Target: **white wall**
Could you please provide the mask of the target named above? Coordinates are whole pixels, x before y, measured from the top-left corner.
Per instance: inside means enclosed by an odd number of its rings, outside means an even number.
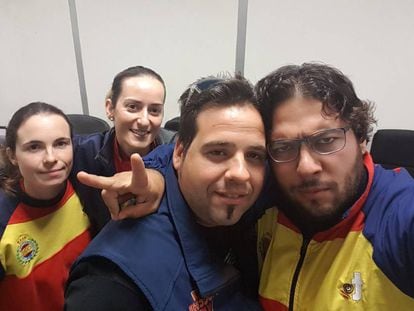
[[[164,78],[167,86],[167,95],[164,121],[180,114],[177,99],[189,84],[200,77],[224,71],[234,72],[237,25],[237,0],[228,1],[214,0],[159,1],[143,0],[83,0],[76,2],[78,25],[88,103],[90,114],[106,119],[104,111],[104,98],[116,73],[130,66],[137,65],[144,65],[154,69]],[[25,32],[35,33],[39,40],[33,39],[33,45],[41,46],[47,42],[57,46],[53,53],[49,51],[47,57],[33,47],[25,51],[24,57],[19,58],[14,55],[14,47],[9,50],[6,55],[0,50],[0,59],[8,62],[7,74],[11,73],[17,62],[23,66],[34,62],[40,64],[35,68],[21,68],[20,73],[13,81],[7,81],[5,73],[0,79],[0,85],[6,82],[7,86],[0,94],[0,100],[8,106],[9,110],[0,117],[0,123],[5,123],[16,108],[40,97],[62,108],[65,112],[82,111],[73,42],[70,35],[71,30],[68,0],[59,0],[59,5],[54,3],[58,0],[36,1],[19,1],[7,0],[7,5],[13,12],[1,11],[2,16],[7,16],[8,34],[10,40],[17,41],[17,49],[22,48],[25,44],[15,27],[23,28]],[[51,81],[55,83],[63,80],[75,92],[62,94],[61,87],[48,88],[49,97],[37,90],[42,84],[49,85]],[[61,60],[66,62],[62,56],[63,52],[70,61],[70,65],[65,76],[60,77],[57,64]],[[38,21],[54,16],[55,27],[51,22],[33,30],[32,13]],[[27,96],[22,96],[18,89],[28,85],[31,91]],[[48,75],[41,74],[33,80],[33,75],[41,67],[48,71]]]
[[[104,95],[110,87],[114,74],[132,65],[145,65],[159,72],[167,84],[167,96],[165,110],[165,121],[179,114],[177,99],[189,84],[200,77],[223,71],[234,71],[237,22],[237,1],[227,1],[215,0],[211,1],[196,0],[180,1],[176,0],[164,1],[143,0],[139,1],[89,0],[77,1],[80,35],[90,111],[93,115],[104,116]]]
[[[71,25],[69,1],[76,3],[79,34],[88,104],[90,114],[104,118],[104,97],[115,74],[128,66],[140,64],[152,67],[164,77],[167,85],[166,120],[178,115],[177,98],[189,83],[202,76],[235,69],[238,0],[157,0],[40,0],[34,1],[12,0],[0,0],[0,100],[1,106],[0,125],[6,124],[14,110],[33,100],[43,100],[59,106],[67,113],[83,113]],[[311,61],[322,61],[338,67],[353,80],[359,97],[376,101],[380,128],[413,128],[414,105],[411,98],[414,46],[414,2],[410,0],[311,0],[249,0],[248,4],[245,75],[254,82],[269,72],[284,64]]]
[[[352,80],[360,98],[373,100],[377,104],[376,114],[378,121],[378,128],[403,128],[414,129],[414,102],[411,91],[414,86],[414,1],[408,0],[387,1],[381,0],[314,0],[310,1],[300,0],[283,1],[277,0],[250,0],[249,4],[247,24],[247,40],[245,74],[255,82],[271,71],[285,64],[300,64],[307,61],[320,61],[333,65],[343,71]]]
[[[64,109],[68,113],[81,112],[81,105],[70,23],[67,0],[40,0],[36,1],[10,0],[0,0],[0,103],[1,107],[0,120],[0,125],[7,125],[8,121],[15,110],[31,101],[45,101],[56,105]]]

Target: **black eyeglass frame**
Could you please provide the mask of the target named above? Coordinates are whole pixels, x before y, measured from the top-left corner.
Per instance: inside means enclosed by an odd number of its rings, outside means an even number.
[[[300,139],[281,139],[275,140],[267,144],[267,151],[269,156],[274,162],[279,163],[286,163],[294,161],[299,157],[301,145],[304,143],[314,152],[321,155],[329,155],[343,150],[346,145],[346,132],[352,128],[349,126],[345,126],[345,127],[326,129],[315,132],[310,135],[304,137]],[[311,140],[313,138],[324,133],[327,133],[331,131],[336,131],[342,129],[344,137],[344,141],[343,145],[339,148],[332,151],[325,152],[321,152],[314,148],[314,146]],[[278,160],[273,157],[271,149],[272,144],[281,142],[295,142],[297,147],[295,157],[291,159],[287,160]]]

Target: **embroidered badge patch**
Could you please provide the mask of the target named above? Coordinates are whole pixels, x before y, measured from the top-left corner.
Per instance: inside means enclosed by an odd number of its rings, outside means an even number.
[[[37,242],[32,238],[27,235],[20,235],[17,241],[17,252],[16,256],[19,262],[24,265],[28,264],[37,254],[39,249],[38,246]]]
[[[353,279],[352,277],[351,283],[344,283],[340,289],[340,293],[344,298],[348,299],[352,298],[352,300],[356,301],[360,301],[362,298],[362,289],[363,283],[360,272],[354,272],[353,275]]]
[[[189,311],[213,311],[213,299],[211,296],[206,298],[203,298],[199,297],[198,292],[194,290],[191,293],[192,298],[194,302],[189,306]]]

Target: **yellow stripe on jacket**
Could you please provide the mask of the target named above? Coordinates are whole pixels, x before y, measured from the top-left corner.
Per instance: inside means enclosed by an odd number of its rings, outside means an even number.
[[[414,300],[399,290],[384,274],[373,261],[373,247],[360,231],[351,231],[344,237],[320,242],[314,240],[310,241],[299,276],[295,291],[294,304],[293,310],[389,310],[390,305],[396,310],[414,310]],[[299,233],[288,227],[277,222],[278,213],[276,209],[268,211],[259,222],[258,246],[272,231],[272,237],[262,269],[259,293],[262,303],[266,310],[286,310],[289,303],[289,298],[294,272],[299,259],[302,242],[302,237]]]
[[[5,269],[7,275],[15,275],[21,279],[29,275],[34,267],[50,258],[60,251],[65,245],[84,232],[89,229],[89,221],[87,216],[82,210],[78,197],[74,194],[69,199],[64,206],[49,214],[43,217],[27,222],[8,225],[2,237],[0,246],[1,250],[0,254],[4,254],[4,257],[0,258],[2,264]],[[36,259],[25,262],[23,257],[32,251],[36,251]]]

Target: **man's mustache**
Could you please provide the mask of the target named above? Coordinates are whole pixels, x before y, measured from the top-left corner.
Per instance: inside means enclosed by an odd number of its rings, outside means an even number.
[[[313,179],[309,179],[305,180],[301,183],[298,185],[293,187],[293,190],[298,191],[305,191],[311,189],[322,189],[331,188],[335,186],[335,183],[333,182],[322,182],[318,179],[314,178]]]

